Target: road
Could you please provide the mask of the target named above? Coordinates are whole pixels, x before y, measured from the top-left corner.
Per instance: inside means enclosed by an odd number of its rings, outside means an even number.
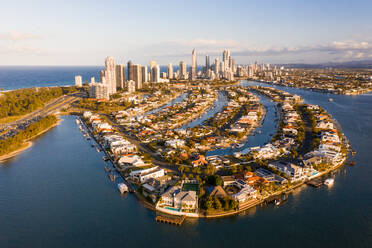
[[[20,119],[16,121],[4,124],[0,124],[0,139],[5,139],[14,135],[20,130],[25,129],[29,125],[34,122],[42,118],[55,112],[77,100],[79,95],[78,93],[73,93],[75,94],[65,95],[57,99],[52,101],[46,105],[44,107],[26,115]]]

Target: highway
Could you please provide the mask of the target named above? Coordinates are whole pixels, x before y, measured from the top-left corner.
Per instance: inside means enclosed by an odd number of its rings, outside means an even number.
[[[72,94],[63,96],[46,104],[44,107],[26,115],[20,119],[16,121],[4,124],[0,124],[0,139],[5,139],[14,135],[20,130],[25,129],[29,125],[34,122],[46,116],[58,111],[62,108],[70,104],[78,99],[79,95],[77,92]]]

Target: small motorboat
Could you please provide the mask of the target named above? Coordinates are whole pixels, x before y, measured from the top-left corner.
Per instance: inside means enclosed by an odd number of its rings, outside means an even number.
[[[245,144],[237,144],[234,146],[238,149],[242,148],[244,145]]]
[[[329,102],[333,102],[333,98],[329,98]]]
[[[329,178],[325,180],[324,183],[324,184],[328,186],[332,186],[334,183],[334,179],[333,178]]]
[[[128,187],[125,183],[119,183],[118,186],[118,188],[121,194],[123,194],[127,192],[129,192]]]

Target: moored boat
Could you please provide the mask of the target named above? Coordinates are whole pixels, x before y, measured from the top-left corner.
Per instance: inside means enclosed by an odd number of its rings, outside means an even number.
[[[242,148],[244,145],[245,144],[237,144],[234,146],[238,149]]]
[[[119,183],[118,186],[118,188],[121,194],[123,194],[127,192],[129,192],[128,186],[124,183]]]
[[[334,179],[333,178],[329,178],[325,180],[324,183],[324,184],[328,186],[332,186],[334,183]]]

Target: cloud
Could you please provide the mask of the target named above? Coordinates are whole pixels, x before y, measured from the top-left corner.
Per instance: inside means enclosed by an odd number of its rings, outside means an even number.
[[[5,34],[0,34],[0,39],[2,40],[6,40],[16,42],[20,41],[33,40],[38,40],[42,39],[42,36],[36,34],[28,33],[23,33],[15,31],[12,31]]]
[[[41,53],[41,49],[34,47],[27,43],[29,43],[34,40],[39,40],[43,39],[40,35],[29,33],[23,33],[15,31],[14,31],[9,32],[4,34],[0,34],[0,53],[5,54],[39,54]]]
[[[25,45],[23,45],[13,44],[12,46],[8,47],[8,51],[10,52],[19,53],[40,53],[41,51],[40,49]]]
[[[229,48],[230,49],[239,47],[239,43],[233,40],[225,40],[203,39],[195,39],[191,40],[174,40],[157,43],[150,45],[152,46],[143,47],[144,53],[146,57],[182,57],[189,56],[192,49],[196,49],[199,55],[205,55],[207,54],[212,55],[216,55],[221,53],[223,49]]]
[[[145,57],[156,58],[172,57],[175,58],[185,58],[190,57],[192,49],[196,48],[198,55],[205,55],[220,56],[224,49],[230,49],[232,55],[236,57],[259,57],[262,59],[281,59],[285,60],[290,57],[292,58],[305,59],[306,56],[314,59],[318,58],[324,60],[363,59],[369,57],[372,52],[372,43],[368,39],[360,41],[353,40],[345,41],[335,41],[328,43],[311,45],[291,46],[266,46],[250,45],[232,40],[219,40],[195,39],[193,40],[174,40],[160,43],[144,48],[145,53]]]

